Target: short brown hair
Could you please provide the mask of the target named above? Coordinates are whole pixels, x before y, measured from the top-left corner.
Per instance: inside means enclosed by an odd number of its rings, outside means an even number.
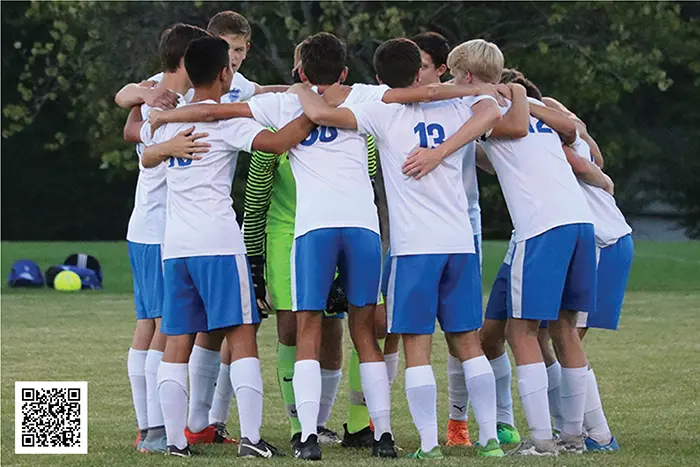
[[[495,84],[499,82],[504,65],[504,58],[502,53],[496,44],[480,39],[475,39],[463,43],[453,49],[448,56],[447,60],[447,64],[452,75],[469,72],[476,77],[486,82]]]
[[[184,56],[189,45],[193,40],[210,35],[206,31],[199,27],[181,23],[177,23],[163,32],[161,38],[159,45],[159,54],[163,71],[172,73],[177,71],[181,60]]]
[[[244,36],[242,37],[250,38],[252,34],[252,29],[247,19],[242,15],[236,12],[228,10],[230,11],[223,11],[218,13],[211,18],[207,27],[207,31],[214,36],[231,35]]]

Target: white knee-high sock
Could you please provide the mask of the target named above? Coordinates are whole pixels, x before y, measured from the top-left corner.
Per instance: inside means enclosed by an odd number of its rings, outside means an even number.
[[[230,412],[230,405],[234,395],[234,391],[231,383],[230,372],[230,364],[221,363],[219,369],[219,373],[217,378],[215,390],[211,408],[209,412],[209,424],[226,423]]]
[[[561,364],[557,361],[548,367],[547,366],[548,388],[548,398],[550,413],[553,423],[553,429],[561,433],[563,422],[561,412]]]
[[[533,438],[540,440],[548,440],[552,439],[552,432],[547,393],[547,374],[544,362],[517,366],[518,386],[526,418]]]
[[[588,434],[588,436],[597,442],[604,445],[610,443],[612,436],[606,417],[603,410],[596,377],[592,369],[589,369],[587,374],[586,407],[584,417],[584,427]]]
[[[184,363],[173,363],[161,362],[158,372],[158,387],[160,399],[167,439],[167,444],[177,447],[179,449],[184,449],[188,444],[184,434],[187,420],[187,403],[188,395],[187,386],[188,364]]]
[[[149,428],[152,428],[164,426],[163,416],[158,393],[158,370],[163,356],[163,352],[156,350],[150,349],[146,357],[145,374],[146,379],[147,399]]]
[[[512,373],[511,365],[507,354],[505,351],[502,355],[490,361],[491,366],[495,377],[497,404],[497,421],[511,426],[515,426],[514,422],[512,393],[511,389]]]
[[[342,370],[329,370],[321,369],[322,384],[318,418],[317,425],[325,427],[327,422],[330,417],[333,406],[335,402],[338,389],[342,376]]]
[[[241,438],[248,438],[253,444],[257,444],[260,439],[260,428],[262,423],[263,413],[263,384],[259,358],[242,358],[231,363],[230,368],[230,379],[232,387],[234,388],[239,415],[239,420],[241,432]]]
[[[461,361],[448,353],[447,362],[448,384],[449,420],[465,421],[468,419],[469,395],[465,381],[465,376],[464,369]]]
[[[136,415],[138,426],[140,430],[148,429],[149,425],[147,403],[147,391],[145,371],[145,367],[147,351],[143,350],[137,350],[130,348],[128,353],[127,364],[127,369],[131,387],[133,403]]]
[[[588,367],[574,368],[568,368],[562,367],[561,372],[561,405],[560,409],[563,422],[562,429],[562,433],[572,436],[581,436],[583,432],[583,424],[586,401],[586,392]]]
[[[387,368],[388,380],[391,387],[396,378],[398,373],[399,359],[399,352],[389,354],[385,354],[384,358]]]
[[[379,440],[384,433],[391,433],[391,411],[390,388],[386,364],[385,362],[368,362],[360,364],[360,371],[362,388],[365,395],[366,404],[371,419],[374,424],[374,434],[375,440]]]
[[[220,354],[219,350],[209,350],[195,345],[192,350],[189,362],[190,394],[190,402],[188,420],[188,427],[191,432],[199,432],[205,429],[209,423],[209,412],[211,408],[217,378],[220,365]]]
[[[497,420],[495,376],[487,358],[483,355],[478,357],[470,359],[462,363],[464,372],[467,390],[472,396],[471,400],[476,420],[479,426],[479,445],[486,446],[489,440],[494,439],[498,440],[496,426]]]
[[[425,453],[438,446],[437,406],[437,388],[432,367],[429,365],[407,368],[405,372],[405,389],[409,407],[414,423],[419,432],[421,439],[421,448]]]
[[[302,360],[296,362],[294,366],[293,386],[294,390],[296,404],[297,414],[302,430],[301,442],[305,442],[311,434],[317,434],[317,425],[322,387],[321,371],[319,362],[315,360]]]

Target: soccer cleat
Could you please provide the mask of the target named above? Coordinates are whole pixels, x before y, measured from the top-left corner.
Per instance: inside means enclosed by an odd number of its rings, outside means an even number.
[[[497,433],[498,439],[500,444],[516,444],[520,443],[521,439],[520,435],[518,431],[514,426],[504,423],[499,422],[497,425]]]
[[[596,452],[615,452],[620,451],[620,447],[615,437],[613,436],[610,442],[606,444],[601,444],[596,441],[590,437],[586,437],[584,440],[585,446],[585,451]]]
[[[212,424],[217,432],[217,439],[224,439],[223,444],[238,444],[238,440],[232,438],[229,434],[225,423],[218,422]]]
[[[318,440],[320,445],[329,445],[340,444],[341,441],[336,432],[333,431],[324,426],[318,426],[317,428]]]
[[[168,449],[167,438],[163,430],[163,434],[160,436],[155,438],[147,436],[145,440],[142,441],[140,449],[140,453],[147,453],[151,452],[166,453]]]
[[[237,444],[234,440],[228,437],[224,428],[223,430],[212,424],[208,426],[200,432],[192,432],[189,428],[185,428],[185,437],[190,445],[205,444]]]
[[[374,435],[369,426],[355,433],[348,433],[347,424],[344,424],[344,435],[341,444],[343,447],[350,448],[369,448],[373,447],[374,441]]]
[[[455,446],[460,446],[469,447],[473,445],[470,439],[467,422],[466,420],[462,421],[449,419],[447,427],[446,446],[450,447]]]
[[[505,455],[499,444],[498,440],[494,439],[489,439],[485,447],[479,446],[478,456],[483,457],[502,457]]]
[[[238,450],[238,457],[247,458],[270,458],[274,456],[283,456],[283,454],[279,452],[277,448],[268,443],[261,438],[258,443],[254,444],[247,438],[241,438]]]
[[[137,436],[137,437],[134,443],[134,446],[137,451],[141,452],[142,445],[144,440],[146,439],[148,429],[143,429],[145,430],[139,430]]]
[[[427,460],[438,459],[444,459],[439,446],[435,446],[431,451],[425,452],[419,448],[416,452],[408,454],[409,459]]]
[[[388,458],[396,458],[397,454],[392,434],[388,432],[386,432],[381,435],[380,439],[373,442],[372,455],[373,457]]]
[[[558,449],[561,453],[579,454],[583,454],[585,447],[583,435],[575,436],[568,435],[564,433],[560,433],[559,440],[555,442]]]
[[[182,449],[180,449],[173,445],[169,445],[167,448],[166,455],[181,457],[190,457],[197,454],[191,450],[189,445]]]
[[[309,460],[321,460],[322,454],[321,449],[318,443],[318,437],[314,434],[310,434],[306,441],[299,443],[294,452],[294,457],[298,459]]]
[[[559,452],[553,439],[545,440],[538,440],[533,438],[522,441],[512,450],[505,455],[510,456],[557,456]]]

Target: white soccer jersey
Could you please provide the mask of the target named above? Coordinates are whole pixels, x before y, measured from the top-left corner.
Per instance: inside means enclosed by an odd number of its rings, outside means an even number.
[[[295,239],[314,229],[349,227],[366,228],[379,234],[379,224],[372,186],[368,174],[368,164],[367,141],[356,131],[322,126],[313,130],[305,140],[290,150],[290,163],[296,183],[296,200]],[[264,125],[279,129],[302,114],[303,110],[297,95],[289,93],[276,93],[256,96],[249,103],[254,118]],[[359,103],[380,101],[388,87],[355,84],[343,105],[348,106]]]
[[[420,180],[405,176],[402,167],[412,150],[418,147],[435,147],[455,133],[472,115],[471,106],[486,97],[456,99],[431,103],[410,105],[375,103],[348,106],[356,116],[359,133],[374,135],[377,140],[387,194],[391,234],[391,256],[423,254],[442,254],[475,253],[473,233],[468,214],[468,203],[463,184],[463,163],[464,151],[458,151],[444,159],[439,166]]]
[[[128,241],[145,244],[163,244],[165,227],[167,190],[166,183],[165,165],[161,164],[157,167],[146,169],[141,164],[141,158],[144,148],[144,144],[140,143],[135,146],[139,161],[139,173],[135,193],[134,208],[130,218],[126,237]],[[151,107],[146,104],[141,104],[141,118],[147,122]],[[191,95],[180,96],[180,104],[184,104],[187,100],[191,99]],[[145,143],[150,137],[150,132],[142,134],[148,139],[142,139]]]
[[[252,119],[235,118],[228,120],[195,124],[195,133],[206,132],[209,136],[202,140],[211,144],[209,152],[201,154],[202,160],[171,158],[165,162],[168,193],[167,202],[163,259],[186,257],[245,254],[246,250],[232,205],[231,188],[239,151],[251,152],[253,140],[264,128]],[[193,124],[191,123],[169,123],[156,130],[152,144],[165,142]],[[142,132],[150,131],[148,124],[144,124]],[[216,103],[210,100],[196,103]]]
[[[462,166],[463,184],[468,203],[468,213],[474,235],[479,235],[482,233],[481,226],[481,213],[479,201],[479,193],[477,176],[476,157],[476,142],[470,142],[460,150],[464,153]]]
[[[255,95],[255,84],[247,79],[241,73],[237,72],[233,76],[229,92],[228,92],[221,97],[221,103],[230,103],[244,101],[248,100]],[[159,82],[163,78],[163,73],[158,74],[153,76],[148,80]],[[187,93],[190,95],[189,100],[191,100],[191,94],[193,94],[193,88]]]
[[[593,220],[597,245],[602,248],[613,244],[620,238],[632,232],[631,228],[627,223],[622,213],[616,204],[614,197],[601,188],[589,185],[579,180],[579,184],[592,211]],[[589,146],[586,141],[578,137],[573,146],[579,156],[592,162],[594,162]]]
[[[526,137],[518,139],[507,139],[487,138],[482,145],[497,174],[514,227],[517,242],[531,238],[558,226],[576,223],[592,223],[592,215],[582,191],[561,147],[561,141],[557,133],[542,122],[530,116],[530,131]],[[539,101],[528,97],[530,104],[544,105]],[[501,108],[504,114],[509,107]]]

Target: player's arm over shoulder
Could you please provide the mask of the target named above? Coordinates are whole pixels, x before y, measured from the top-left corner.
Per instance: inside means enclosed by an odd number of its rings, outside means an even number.
[[[123,129],[123,137],[126,142],[134,143],[138,143],[142,142],[140,134],[144,121],[142,118],[141,105],[137,105],[131,108]]]
[[[510,83],[508,86],[512,95],[512,99],[511,106],[500,121],[488,136],[493,138],[512,139],[522,138],[528,135],[529,121],[529,109],[526,92],[524,87],[518,84]]]
[[[304,114],[313,122],[319,125],[353,129],[357,129],[357,122],[354,114],[350,109],[333,107],[323,100],[325,99],[303,84],[293,86],[293,91],[299,96],[299,100],[303,108]]]

